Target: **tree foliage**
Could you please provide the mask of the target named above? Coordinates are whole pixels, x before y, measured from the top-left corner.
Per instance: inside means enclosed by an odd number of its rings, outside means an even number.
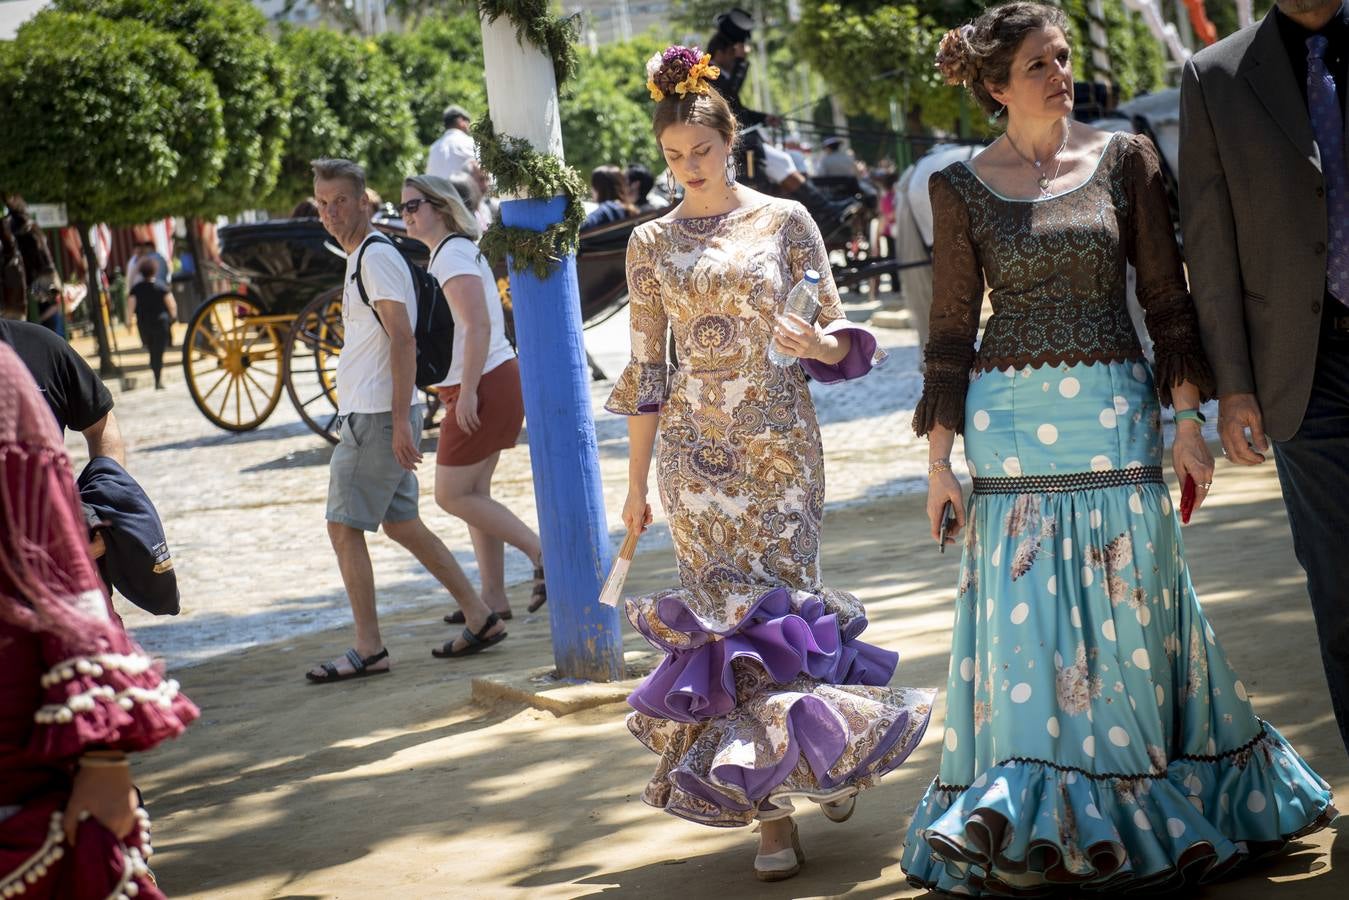
[[[311,160],[320,157],[340,157],[355,160],[366,167],[369,185],[384,196],[396,196],[405,177],[418,172],[426,151],[418,140],[412,111],[416,86],[404,83],[396,65],[382,52],[375,41],[323,29],[295,29],[284,32],[279,46],[293,73],[295,93],[291,129],[276,187],[268,204],[272,208],[287,207],[312,193]]]
[[[219,182],[194,208],[176,210],[180,213],[207,216],[230,214],[256,206],[274,188],[289,124],[289,76],[274,42],[266,32],[266,19],[246,0],[57,0],[57,9],[94,14],[119,22],[136,21],[167,33],[183,47],[199,67],[211,77],[220,96],[225,132],[228,136],[225,159]]]
[[[652,105],[645,84],[645,61],[669,44],[662,38],[649,34],[626,41],[603,45],[595,55],[583,55],[579,72],[560,98],[564,152],[568,163],[576,168],[588,179],[590,171],[599,165],[640,163],[658,171],[664,167],[651,128]]]
[[[442,111],[451,103],[458,103],[476,117],[486,113],[487,107],[480,25],[474,14],[442,14],[426,16],[417,29],[401,33],[389,32],[377,38],[380,48],[397,68],[404,83],[413,87],[417,138],[424,146],[432,142],[443,132]]]
[[[171,37],[135,21],[112,22],[97,16],[46,10],[21,27],[14,41],[0,44],[0,166],[5,189],[19,192],[31,201],[65,203],[72,221],[133,224],[199,207],[215,188],[226,153],[221,101],[213,81]]]

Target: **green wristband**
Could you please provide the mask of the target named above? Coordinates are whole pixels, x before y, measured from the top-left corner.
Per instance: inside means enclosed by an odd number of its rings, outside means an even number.
[[[1197,409],[1178,410],[1174,414],[1174,420],[1177,424],[1182,421],[1189,420],[1195,421],[1201,425],[1206,422],[1206,417]]]

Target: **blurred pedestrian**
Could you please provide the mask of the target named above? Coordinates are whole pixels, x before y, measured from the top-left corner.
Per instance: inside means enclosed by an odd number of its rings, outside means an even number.
[[[444,132],[429,148],[427,169],[430,174],[446,178],[469,170],[470,164],[477,161],[477,150],[475,142],[469,133],[472,118],[462,106],[451,104],[445,108],[442,116]]]
[[[603,165],[593,170],[591,176],[592,198],[597,205],[595,209],[587,215],[581,227],[585,230],[620,221],[638,214],[638,209],[632,200],[629,184],[624,172],[615,165]]]
[[[115,897],[162,898],[147,865],[151,852],[148,814],[139,806],[127,756],[180,734],[199,714],[177,685],[127,634],[102,587],[87,547],[85,524],[63,443],[31,376],[9,346],[0,345],[0,606],[0,646],[5,664],[0,667],[0,894],[42,900]]]
[[[628,166],[625,173],[629,186],[630,196],[639,213],[643,213],[668,206],[668,201],[663,198],[653,194],[655,179],[653,175],[645,165],[633,163]]]
[[[478,226],[453,183],[435,176],[419,175],[404,181],[401,212],[409,234],[434,249],[428,269],[445,293],[455,322],[454,343],[450,372],[437,388],[445,410],[438,443],[435,494],[439,507],[468,524],[478,564],[483,601],[504,620],[512,617],[504,586],[504,544],[509,543],[524,553],[535,569],[529,612],[535,612],[546,600],[540,538],[516,514],[491,496],[491,482],[502,450],[514,448],[525,417],[516,355],[505,334],[503,306],[491,268],[477,248]],[[463,612],[445,617],[452,625],[466,622]]]
[[[133,287],[148,277],[168,289],[170,277],[170,270],[168,262],[163,255],[159,253],[153,241],[149,240],[139,240],[134,246],[135,251],[129,261],[126,269],[128,288]],[[147,276],[142,272],[140,263],[146,259],[154,260],[155,270],[151,276]]]
[[[62,284],[43,230],[30,215],[26,203],[20,195],[8,195],[5,202],[9,208],[8,221],[9,230],[23,263],[28,292],[29,306],[26,317],[64,338],[66,334],[61,290]]]
[[[156,280],[156,261],[151,257],[142,257],[138,264],[139,281],[130,288],[127,303],[127,317],[135,321],[143,347],[147,350],[156,390],[163,390],[161,374],[163,365],[163,354],[170,341],[172,324],[177,318],[176,300],[170,290]]]
[[[838,136],[830,136],[821,141],[824,152],[814,166],[814,172],[817,177],[848,177],[857,175],[856,159],[843,138]]]
[[[749,44],[755,23],[751,13],[739,8],[734,8],[715,17],[716,30],[708,42],[706,50],[719,72],[712,81],[712,85],[730,106],[734,115],[743,127],[763,124],[774,125],[779,123],[778,117],[745,107],[739,97],[749,70]]]

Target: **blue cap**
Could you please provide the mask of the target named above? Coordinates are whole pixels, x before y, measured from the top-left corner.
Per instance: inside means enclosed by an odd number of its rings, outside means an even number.
[[[816,270],[812,269],[807,269],[804,274],[804,280],[811,283],[818,283],[820,276]]]

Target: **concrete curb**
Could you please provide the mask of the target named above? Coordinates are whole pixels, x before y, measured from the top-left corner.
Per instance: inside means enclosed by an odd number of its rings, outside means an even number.
[[[474,703],[490,708],[502,705],[523,705],[549,712],[560,717],[596,707],[621,702],[636,688],[642,678],[658,664],[660,655],[649,651],[628,651],[624,655],[627,678],[621,681],[605,683],[558,679],[552,666],[541,667],[525,671],[485,675],[471,679],[471,696]]]

